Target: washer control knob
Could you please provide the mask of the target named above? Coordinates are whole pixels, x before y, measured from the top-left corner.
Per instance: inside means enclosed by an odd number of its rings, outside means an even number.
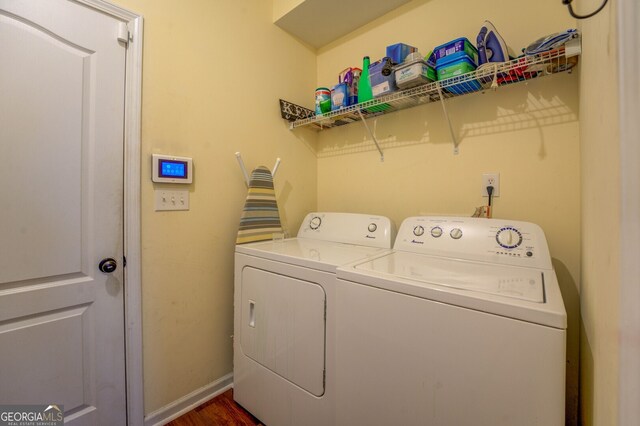
[[[315,230],[319,228],[322,222],[322,220],[320,217],[316,216],[310,220],[309,227],[313,230]]]
[[[497,231],[496,240],[501,247],[508,249],[512,249],[517,248],[521,244],[523,240],[522,235],[518,229],[511,227],[504,227]]]
[[[368,231],[371,232],[375,232],[377,229],[377,225],[374,223],[370,223],[368,226]]]
[[[451,238],[456,239],[456,240],[461,238],[463,234],[462,230],[459,228],[453,228],[450,232],[450,234]]]
[[[435,238],[440,238],[438,237],[442,236],[443,232],[442,228],[438,226],[431,228],[431,236]]]
[[[413,234],[416,236],[422,236],[424,233],[424,227],[420,225],[416,226],[415,226],[413,230]]]

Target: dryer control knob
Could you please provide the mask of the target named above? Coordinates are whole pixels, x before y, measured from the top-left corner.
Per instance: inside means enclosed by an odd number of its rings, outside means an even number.
[[[416,226],[415,226],[413,230],[413,234],[416,236],[422,236],[424,233],[424,227],[420,225]]]
[[[451,238],[455,239],[459,239],[462,237],[463,233],[461,229],[459,228],[453,228],[450,233]]]
[[[322,222],[322,220],[320,217],[316,216],[312,218],[309,223],[309,227],[313,230],[315,230],[319,228]]]
[[[432,237],[437,238],[439,238],[443,233],[443,231],[441,227],[437,226],[431,229],[431,233]]]
[[[368,226],[368,231],[371,232],[375,232],[377,229],[377,225],[374,223],[370,223]]]

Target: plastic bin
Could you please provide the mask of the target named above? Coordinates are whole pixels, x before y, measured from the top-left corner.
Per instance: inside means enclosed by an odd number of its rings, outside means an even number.
[[[465,37],[462,37],[436,47],[433,52],[435,56],[436,65],[439,66],[444,63],[444,61],[448,62],[460,59],[465,56],[469,57],[473,64],[477,67],[478,55],[476,47]]]
[[[386,47],[386,57],[388,57],[396,64],[401,64],[410,53],[417,52],[417,48],[403,43],[397,43]]]
[[[436,69],[438,80],[443,80],[464,75],[465,74],[474,71],[477,67],[475,63],[466,55],[465,55],[456,60],[448,61],[441,65],[436,66]],[[481,89],[481,85],[479,81],[475,79],[470,80],[458,83],[446,88],[447,91],[456,94],[466,93],[476,91]]]
[[[403,89],[409,88],[430,82],[435,81],[435,77],[433,69],[429,66],[425,60],[417,60],[406,63],[404,63],[396,67],[395,74],[395,81],[398,88]]]
[[[374,98],[380,97],[392,93],[398,89],[395,80],[391,59],[386,57],[371,64],[369,68],[370,81]],[[384,70],[390,71],[388,75],[384,75]]]

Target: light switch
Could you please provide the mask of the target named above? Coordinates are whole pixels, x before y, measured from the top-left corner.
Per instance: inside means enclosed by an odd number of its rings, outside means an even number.
[[[157,189],[155,192],[155,211],[180,210],[189,210],[189,190],[169,190]]]

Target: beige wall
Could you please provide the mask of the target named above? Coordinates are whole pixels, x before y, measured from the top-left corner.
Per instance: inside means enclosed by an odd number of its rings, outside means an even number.
[[[501,196],[494,202],[494,216],[536,222],[545,230],[569,315],[567,390],[567,413],[570,424],[576,422],[578,381],[580,250],[580,169],[578,74],[574,73],[555,76],[499,90],[452,100],[447,104],[454,131],[460,139],[460,154],[455,156],[441,105],[433,104],[402,111],[369,121],[383,147],[385,158],[383,163],[362,125],[354,124],[321,132],[318,141],[318,210],[369,212],[389,216],[399,225],[405,217],[424,214],[471,215],[475,207],[483,204],[481,193],[481,173],[500,172]],[[320,50],[318,57],[318,85],[334,85],[339,72],[346,67],[360,64],[362,56],[369,55],[374,60],[384,56],[385,46],[401,41],[417,46],[424,55],[434,46],[460,36],[465,36],[474,41],[484,18],[490,19],[510,46],[518,51],[541,36],[576,26],[558,0],[518,2],[517,6],[505,7],[505,1],[464,2],[464,13],[447,20],[453,9],[450,0],[413,1]],[[462,10],[459,1],[454,10]]]
[[[616,10],[617,1],[613,0],[598,16],[581,22],[584,52],[580,80],[580,125],[582,180],[582,276],[581,301],[582,324],[581,347],[581,413],[584,425],[618,425],[618,348],[619,292],[620,196],[618,110],[618,84]],[[579,12],[592,11],[600,4],[600,0],[581,1]]]
[[[145,413],[150,413],[232,372],[233,257],[235,237],[246,189],[233,152],[240,151],[249,170],[262,164],[271,168],[278,156],[283,160],[276,179],[276,189],[285,226],[296,231],[304,214],[316,207],[316,163],[314,153],[315,134],[291,133],[280,117],[278,103],[280,97],[299,103],[316,88],[316,56],[273,24],[271,2],[255,0],[231,1],[192,0],[187,3],[164,0],[118,0],[119,4],[144,15],[144,48],[142,134],[142,268]],[[153,212],[153,185],[150,180],[150,153],[163,153],[194,157],[195,181],[189,188],[191,207],[189,212]]]

